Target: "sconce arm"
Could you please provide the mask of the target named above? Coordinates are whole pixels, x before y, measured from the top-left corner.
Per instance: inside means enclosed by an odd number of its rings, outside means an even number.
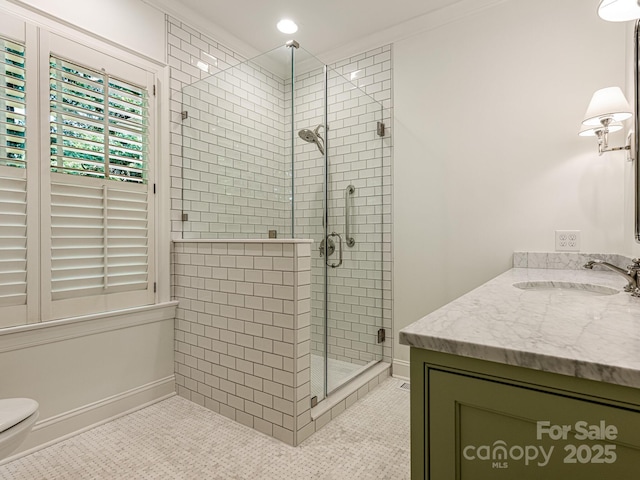
[[[600,152],[600,154],[607,152],[617,151],[626,150],[631,150],[630,144],[625,146],[621,147],[609,147],[605,149],[601,149]]]
[[[609,125],[610,122],[603,121],[603,127],[594,131],[598,142],[598,150],[599,156],[606,152],[621,151],[628,151],[627,157],[627,161],[633,161],[634,157],[632,147],[632,143],[634,132],[633,130],[628,130],[627,137],[625,146],[619,147],[609,147],[608,143]]]

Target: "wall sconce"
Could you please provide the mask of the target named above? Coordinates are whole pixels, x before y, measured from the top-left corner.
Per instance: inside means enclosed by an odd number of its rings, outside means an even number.
[[[619,87],[609,87],[598,90],[594,93],[586,112],[582,123],[583,125],[579,132],[579,136],[596,136],[598,141],[598,151],[600,156],[605,152],[624,150],[629,151],[626,158],[631,161],[633,158],[631,154],[631,142],[632,130],[627,136],[627,144],[623,147],[609,147],[608,142],[608,134],[622,129],[623,127],[621,122],[632,117],[632,109]]]
[[[640,18],[640,5],[638,0],[602,0],[598,7],[598,15],[603,19],[607,21],[619,22],[633,20]]]

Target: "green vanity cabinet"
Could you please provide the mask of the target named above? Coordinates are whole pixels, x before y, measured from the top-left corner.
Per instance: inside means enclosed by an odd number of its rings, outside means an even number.
[[[640,479],[640,390],[632,388],[453,355],[411,348],[411,403],[412,479],[451,480],[528,480],[612,479],[621,480]]]

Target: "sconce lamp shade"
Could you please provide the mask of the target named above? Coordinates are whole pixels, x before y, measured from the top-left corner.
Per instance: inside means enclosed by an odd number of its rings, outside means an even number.
[[[619,22],[632,20],[640,18],[640,5],[638,4],[638,0],[602,0],[598,7],[598,14],[603,20],[615,22]]]
[[[583,124],[590,126],[597,126],[602,125],[602,119],[609,119],[612,121],[624,121],[632,116],[632,110],[624,95],[619,87],[608,87],[596,91],[593,96],[584,117]]]
[[[596,126],[588,125],[581,125],[579,132],[579,136],[587,137],[590,136],[598,136],[598,131],[603,132],[603,125]],[[608,127],[608,133],[616,132],[622,130],[623,126],[621,122],[612,122]]]

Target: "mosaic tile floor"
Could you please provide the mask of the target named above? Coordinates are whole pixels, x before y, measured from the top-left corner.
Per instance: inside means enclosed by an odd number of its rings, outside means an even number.
[[[0,480],[108,479],[263,480],[353,480],[362,479],[401,480],[410,478],[409,449],[409,392],[400,388],[401,380],[390,378],[295,449],[177,396],[171,398],[0,467]]]

